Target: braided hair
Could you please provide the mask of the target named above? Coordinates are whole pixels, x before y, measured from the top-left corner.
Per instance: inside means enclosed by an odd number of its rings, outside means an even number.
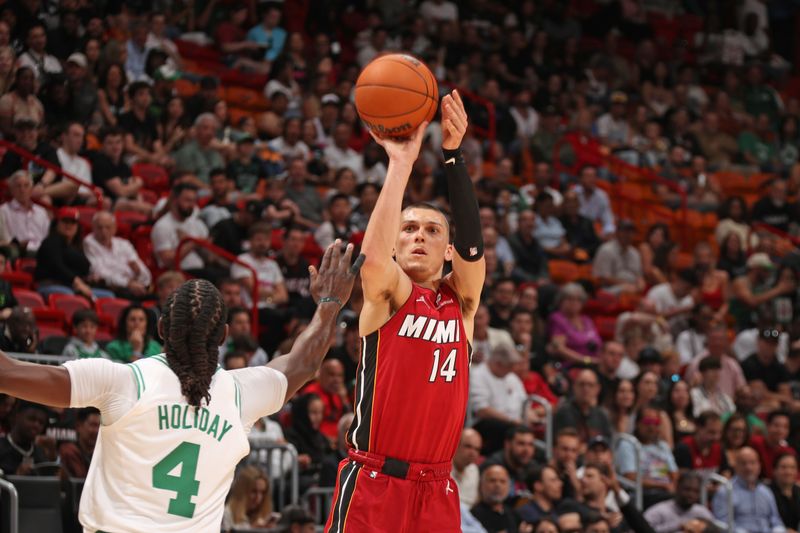
[[[170,367],[179,378],[182,392],[191,406],[200,407],[203,398],[208,405],[211,399],[209,387],[218,363],[219,346],[223,339],[227,313],[226,307],[221,295],[213,284],[204,279],[193,279],[185,283],[169,296],[161,325],[165,343],[165,351]]]

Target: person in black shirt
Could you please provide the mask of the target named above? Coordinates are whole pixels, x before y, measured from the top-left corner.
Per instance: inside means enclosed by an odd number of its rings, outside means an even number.
[[[741,366],[745,377],[757,396],[763,400],[779,401],[778,395],[789,397],[784,391],[780,391],[781,385],[786,384],[788,377],[788,371],[777,359],[776,355],[780,333],[776,328],[764,328],[759,333],[756,352],[743,361]]]
[[[518,230],[507,238],[515,258],[515,267],[512,272],[512,277],[519,282],[530,282],[539,280],[547,276],[548,268],[546,256],[543,250],[533,236],[533,231],[535,227],[535,216],[532,210],[526,210],[519,213],[518,222]]]
[[[152,101],[151,88],[146,82],[140,81],[129,84],[128,93],[131,105],[131,110],[121,115],[119,119],[119,126],[126,132],[125,139],[125,151],[134,156],[140,161],[153,163],[166,166],[170,164],[171,160],[164,150],[158,135],[157,122],[154,117],[149,114],[149,108]]]
[[[789,203],[787,197],[787,184],[785,180],[777,178],[770,183],[769,188],[768,195],[760,198],[754,205],[752,211],[752,220],[755,222],[761,222],[772,226],[784,232],[790,231],[790,223],[797,220],[798,214],[797,204]]]
[[[309,262],[301,255],[310,234],[301,226],[291,226],[286,230],[283,247],[276,260],[281,270],[289,296],[289,306],[292,310],[292,316],[306,318],[313,316],[315,305],[311,297],[308,274]]]
[[[245,201],[240,201],[236,206],[233,215],[218,222],[213,226],[210,232],[211,239],[214,244],[226,250],[235,255],[240,255],[244,252],[243,244],[248,238],[248,232],[253,223],[259,220],[264,209],[261,202],[255,200]]]
[[[492,290],[491,302],[489,306],[490,318],[490,327],[509,330],[510,326],[511,315],[513,310],[516,291],[516,286],[513,280],[509,278],[503,278],[497,280]]]
[[[44,450],[36,444],[36,438],[44,432],[48,419],[48,411],[44,406],[24,401],[18,401],[13,418],[13,424],[10,431],[5,438],[0,439],[0,470],[7,475],[32,475],[34,464],[47,462],[48,459]]]
[[[39,124],[35,121],[28,118],[20,118],[14,121],[14,141],[22,148],[55,165],[60,166],[55,150],[49,143],[39,140]],[[47,171],[42,167],[32,162],[25,163],[21,157],[15,152],[8,150],[4,154],[0,163],[0,178],[6,179],[19,169],[27,169],[35,183],[39,183],[47,173],[49,182],[56,177],[52,171]]]
[[[591,220],[579,214],[580,202],[577,194],[574,190],[570,190],[564,193],[563,206],[563,214],[560,219],[565,230],[568,243],[577,250],[583,250],[588,256],[584,258],[579,257],[577,252],[574,258],[582,260],[587,260],[594,256],[595,252],[601,243],[601,241],[597,235]]]
[[[101,133],[102,151],[92,153],[90,157],[92,164],[92,180],[95,185],[102,187],[103,191],[114,203],[115,210],[131,210],[149,214],[152,210],[152,205],[142,200],[139,193],[144,185],[143,179],[137,176],[133,176],[130,168],[123,158],[124,144],[123,130],[114,127],[105,129]]]
[[[34,315],[31,309],[26,307],[17,307],[12,310],[10,315],[4,323],[0,323],[0,350],[7,352],[32,353],[36,353],[38,346],[38,331]]]
[[[90,264],[82,249],[78,223],[79,211],[72,207],[62,207],[57,212],[49,233],[40,246],[36,256],[37,262],[33,277],[39,285],[38,291],[46,298],[52,293],[69,294],[80,294],[91,300],[95,297],[115,297],[112,291],[91,287],[89,282],[98,281],[89,276]]]
[[[510,480],[507,470],[502,465],[493,465],[486,468],[481,474],[480,489],[480,502],[472,508],[471,512],[489,533],[514,532],[518,531],[518,525],[516,515],[509,505],[504,503],[509,494]]]
[[[339,360],[342,364],[344,368],[344,377],[346,386],[350,391],[355,387],[358,363],[361,356],[361,340],[358,329],[358,319],[353,317],[342,319],[345,326],[342,343],[332,348],[326,358],[331,358]]]
[[[773,464],[773,473],[772,480],[769,486],[773,493],[779,514],[787,530],[797,531],[800,527],[800,486],[796,483],[798,472],[798,458],[792,453],[783,453],[776,457]]]

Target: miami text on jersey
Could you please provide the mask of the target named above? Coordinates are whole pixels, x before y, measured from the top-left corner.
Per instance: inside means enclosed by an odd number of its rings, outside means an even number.
[[[398,333],[398,336],[425,340],[437,344],[443,344],[460,342],[460,335],[459,320],[453,319],[444,321],[425,316],[419,316],[412,314],[407,314]]]

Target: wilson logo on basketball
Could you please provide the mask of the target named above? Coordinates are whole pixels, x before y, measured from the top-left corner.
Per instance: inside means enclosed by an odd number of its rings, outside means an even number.
[[[413,130],[412,126],[407,122],[397,126],[388,128],[381,124],[375,124],[365,120],[364,121],[368,128],[375,131],[380,134],[388,135],[392,135],[400,133],[404,133]]]
[[[419,67],[421,64],[415,57],[407,55],[402,55],[403,58],[414,65],[414,66]]]

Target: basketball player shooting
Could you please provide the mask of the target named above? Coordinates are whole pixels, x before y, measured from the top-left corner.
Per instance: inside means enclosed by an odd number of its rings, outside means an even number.
[[[452,216],[456,231],[451,245],[448,220],[434,205],[418,204],[402,208],[402,199],[427,126],[424,122],[406,142],[374,137],[390,157],[385,183],[367,227],[362,249],[367,258],[361,271],[365,302],[358,322],[363,345],[356,386],[355,418],[347,434],[349,457],[340,464],[332,509],[325,529],[326,533],[399,532],[460,532],[460,509],[456,483],[450,478],[451,462],[459,440],[466,412],[473,322],[485,276],[482,236],[476,197],[459,148],[467,127],[467,116],[459,94],[455,91],[442,99],[443,154]],[[443,278],[444,261],[452,261],[452,272]]]
[[[338,240],[327,249],[318,272],[311,268],[311,291],[319,306],[308,328],[297,339],[290,353],[262,366],[227,372],[218,366],[218,348],[227,336],[226,307],[218,290],[207,280],[189,280],[170,296],[158,329],[165,340],[165,353],[125,365],[100,359],[75,360],[58,367],[19,362],[0,352],[0,392],[34,402],[57,407],[97,407],[101,410],[102,424],[80,504],[79,518],[85,532],[127,533],[153,531],[176,533],[219,533],[225,502],[237,463],[250,452],[247,435],[255,421],[280,409],[317,371],[335,336],[336,317],[343,303],[349,298],[363,255],[351,267],[352,245],[342,254]]]

